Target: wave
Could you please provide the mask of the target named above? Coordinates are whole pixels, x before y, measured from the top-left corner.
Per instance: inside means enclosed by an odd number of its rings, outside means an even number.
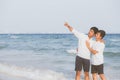
[[[120,56],[120,52],[114,52],[116,51],[112,52],[104,52],[104,55],[109,56]],[[71,54],[77,54],[77,51],[74,49],[70,49],[65,51],[68,53]]]
[[[12,36],[14,35],[10,36],[10,38],[15,39],[20,38],[17,36]]]
[[[120,52],[104,52],[104,55],[114,57],[114,56],[119,57],[120,56]]]
[[[0,49],[1,49],[5,48],[9,45],[4,42],[0,42]]]
[[[109,56],[120,56],[120,52],[104,52],[104,55]],[[67,53],[72,54],[77,54],[77,51],[74,49],[69,49],[71,50],[66,50]]]
[[[73,49],[69,49],[71,50],[67,50],[66,49],[67,53],[73,54],[76,54],[77,52],[77,50]]]
[[[21,77],[34,80],[67,80],[62,73],[60,73],[50,70],[46,70],[40,69],[42,70],[38,69],[29,68],[14,66],[16,65],[11,65],[3,63],[0,63],[0,72],[6,75],[6,74],[10,76],[19,77]]]
[[[120,39],[110,39],[110,41],[116,42],[120,42]]]

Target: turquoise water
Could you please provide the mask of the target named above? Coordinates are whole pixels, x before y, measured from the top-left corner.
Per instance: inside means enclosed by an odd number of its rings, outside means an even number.
[[[75,73],[74,69],[75,61],[75,54],[68,53],[67,50],[77,49],[77,38],[73,36],[75,35],[69,34],[1,34],[0,37],[0,80],[74,80]],[[119,80],[120,78],[119,73],[120,75],[120,34],[107,34],[105,38],[106,46],[104,53],[105,63],[105,74],[108,80]],[[83,78],[83,73],[82,75],[82,80]]]

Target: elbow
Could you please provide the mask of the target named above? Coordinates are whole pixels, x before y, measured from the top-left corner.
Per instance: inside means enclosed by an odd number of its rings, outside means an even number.
[[[74,30],[70,27],[68,27],[69,31],[72,32]]]

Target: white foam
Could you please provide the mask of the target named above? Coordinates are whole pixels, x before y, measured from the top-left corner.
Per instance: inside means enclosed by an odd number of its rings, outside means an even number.
[[[0,63],[0,73],[2,73],[6,74],[10,76],[21,77],[34,80],[67,80],[62,73],[58,73],[54,71],[50,70],[44,70],[40,69],[42,70],[38,69],[28,68],[15,66],[13,65],[9,65],[4,63]]]
[[[120,39],[110,39],[110,41],[117,42],[119,42],[120,40]]]
[[[16,39],[20,37],[12,35],[13,36],[9,36],[11,37],[9,38]]]
[[[73,54],[77,54],[77,50],[73,49],[69,49],[71,50],[67,50],[68,53]]]
[[[3,42],[0,42],[0,47],[3,48],[7,46],[7,43]]]

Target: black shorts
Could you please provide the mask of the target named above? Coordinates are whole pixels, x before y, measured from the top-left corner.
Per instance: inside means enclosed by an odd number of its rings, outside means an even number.
[[[89,72],[90,64],[90,60],[82,58],[78,56],[76,56],[75,67],[75,71],[81,71],[83,66],[84,72]]]
[[[103,64],[99,65],[91,65],[91,73],[105,74],[104,73],[103,68],[104,68]]]

